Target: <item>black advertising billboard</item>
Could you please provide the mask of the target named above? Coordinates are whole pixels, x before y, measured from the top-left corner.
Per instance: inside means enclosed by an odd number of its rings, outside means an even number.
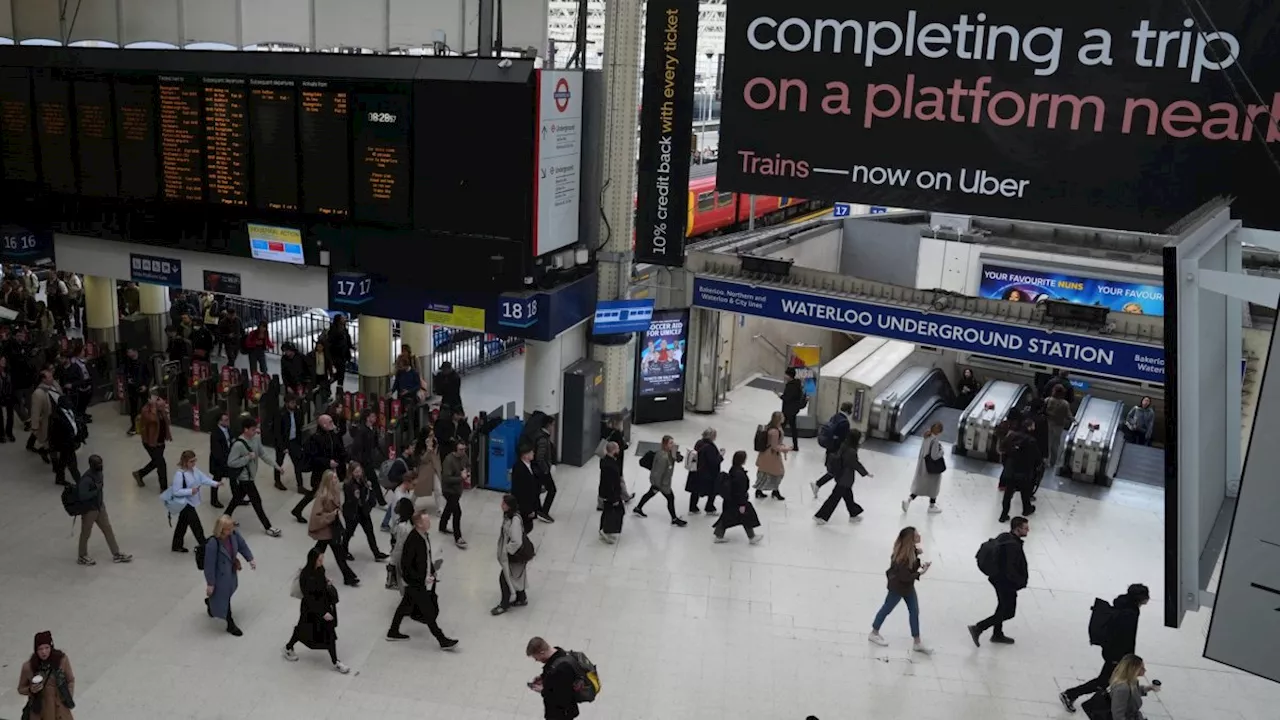
[[[635,256],[636,262],[675,266],[683,265],[685,236],[688,213],[688,187],[691,152],[698,10],[698,0],[649,0],[647,7],[640,125]]]
[[[688,309],[653,310],[649,328],[638,337],[634,420],[638,423],[678,420],[683,418],[686,359],[690,314]]]
[[[929,0],[901,7],[827,0],[781,5],[771,0],[734,0],[728,8],[718,187],[744,192],[1158,232],[1217,196],[1234,196],[1233,214],[1251,227],[1280,229],[1280,207],[1272,195],[1279,171],[1265,147],[1280,140],[1280,80],[1280,32],[1273,3],[1263,0],[1206,0],[1190,5],[1172,0],[1127,3],[1087,0],[1057,6],[1004,0],[986,5],[983,13],[964,0]]]

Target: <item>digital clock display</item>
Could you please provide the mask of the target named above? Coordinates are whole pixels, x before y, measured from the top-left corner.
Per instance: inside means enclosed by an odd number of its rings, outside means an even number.
[[[395,123],[398,117],[394,114],[386,112],[371,112],[367,114],[369,122],[378,123]]]

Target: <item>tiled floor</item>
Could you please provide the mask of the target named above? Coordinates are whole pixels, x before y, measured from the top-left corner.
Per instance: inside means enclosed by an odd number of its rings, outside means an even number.
[[[905,519],[896,505],[909,483],[913,460],[868,451],[863,461],[874,474],[855,488],[868,516],[861,525],[846,524],[840,509],[831,525],[816,528],[806,481],[819,473],[820,454],[812,440],[788,463],[784,502],[760,501],[765,541],[753,548],[736,532],[728,545],[712,545],[707,517],[693,517],[685,529],[670,527],[658,505],[646,520],[628,516],[621,543],[609,547],[596,540],[595,471],[558,467],[557,523],[537,529],[538,557],[531,569],[530,606],[495,619],[487,613],[497,597],[498,496],[475,490],[463,500],[469,551],[447,549],[441,589],[444,629],[463,641],[455,654],[440,653],[422,628],[410,623],[411,642],[391,645],[382,639],[397,596],[381,588],[382,572],[360,539],[353,547],[364,586],[342,591],[339,652],[359,673],[344,677],[331,672],[322,653],[303,651],[301,663],[285,663],[279,653],[297,615],[287,587],[310,542],[286,512],[295,495],[266,488],[268,512],[286,533],[279,540],[265,537],[246,512],[245,535],[258,557],[258,572],[245,572],[234,605],[246,636],[233,639],[202,612],[203,583],[187,557],[168,552],[168,528],[154,488],[136,489],[127,474],[145,459],[137,441],[124,439],[122,424],[100,408],[89,449],[106,457],[112,522],[134,564],[77,567],[74,540],[45,465],[13,445],[0,446],[0,493],[6,549],[0,556],[0,636],[6,680],[0,693],[0,717],[18,718],[21,700],[12,689],[34,632],[48,628],[77,670],[80,719],[240,718],[270,720],[341,718],[488,720],[541,717],[539,699],[523,685],[538,669],[522,652],[531,634],[588,652],[601,668],[604,692],[582,717],[616,720],[867,718],[974,720],[1064,717],[1056,690],[1097,672],[1098,656],[1085,640],[1088,609],[1095,595],[1111,598],[1131,582],[1144,582],[1160,593],[1163,526],[1158,488],[1120,487],[1099,500],[1044,488],[1027,546],[1033,573],[1009,632],[1017,646],[973,648],[963,627],[992,610],[993,596],[973,564],[976,546],[999,529],[993,479],[953,472],[944,480],[943,514],[928,517],[919,503]],[[1183,631],[1164,630],[1155,603],[1143,617],[1138,646],[1166,690],[1144,708],[1150,718],[1237,720],[1275,718],[1280,688],[1199,659],[1206,617],[1189,617]],[[885,624],[888,650],[869,645],[864,635],[883,594],[890,543],[905,521],[918,525],[934,569],[919,587],[925,637],[937,650],[933,657],[911,655],[903,608]],[[654,440],[668,432],[687,445],[706,424],[716,425],[728,448],[749,446],[751,429],[777,402],[768,391],[744,388],[717,416],[635,429],[636,440]],[[468,406],[494,405],[478,393],[505,387],[519,400],[519,362],[468,377]],[[205,439],[179,431],[169,456],[188,446],[204,451]],[[633,454],[626,468],[634,483],[642,475]],[[101,539],[95,536],[90,551],[107,560]]]

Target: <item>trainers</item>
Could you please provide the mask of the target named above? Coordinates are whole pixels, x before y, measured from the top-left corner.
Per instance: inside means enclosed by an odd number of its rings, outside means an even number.
[[[697,515],[701,512],[698,508],[694,507],[689,509],[689,511],[688,511],[690,515]]]
[[[903,513],[909,512],[908,511],[911,501],[910,499],[904,499],[900,505]]]
[[[883,647],[888,647],[888,642],[878,631],[872,631],[868,636],[868,641],[876,645]]]
[[[86,556],[80,556],[77,561],[79,565],[87,566],[91,566],[96,565],[96,561],[89,556],[85,555]]]
[[[442,650],[451,650],[458,645],[459,641],[456,639],[445,638],[444,640],[440,641],[440,646]]]
[[[145,487],[145,482],[140,472],[135,470],[131,474],[136,483],[138,487]]]
[[[976,625],[970,625],[966,627],[975,647],[980,647],[981,643],[980,640],[981,632]]]
[[[816,481],[809,481],[809,488],[811,489],[814,500],[818,498],[819,490]]]
[[[998,636],[994,636],[991,638],[991,642],[1001,644],[1011,645],[1015,643],[1014,639],[1006,635],[1000,635]]]
[[[632,511],[634,515],[641,517],[648,517],[641,508],[637,507]]]
[[[754,545],[759,543],[763,538],[763,534],[757,534],[749,539],[749,544]]]
[[[861,514],[857,515],[851,516],[850,515],[849,520],[850,523],[861,523],[863,518]]]
[[[719,514],[718,510],[714,508],[708,509],[704,513],[708,516],[715,516]]]
[[[407,640],[410,636],[397,630],[389,630],[386,635],[386,641],[396,641]]]
[[[678,527],[683,527],[687,525],[687,521],[677,517],[671,519],[671,525]]]
[[[273,527],[265,530],[266,534],[271,537],[276,538],[280,537],[283,533],[277,528]]]
[[[118,553],[113,555],[113,563],[128,563],[132,561],[133,557],[132,555],[122,553]]]
[[[282,655],[287,661],[294,662],[298,661],[298,656],[294,650],[286,646],[283,649]]]
[[[347,674],[351,671],[350,667],[340,661],[333,663],[333,667],[335,671],[341,674]]]
[[[551,524],[555,522],[554,518],[545,512],[538,512],[537,515],[537,519],[542,522],[546,523]]]
[[[939,514],[943,511],[941,509],[938,505],[930,503],[927,513],[932,514]]]
[[[932,648],[929,647],[920,642],[915,642],[913,645],[913,652],[920,653],[924,655],[931,655],[933,652]]]
[[[818,516],[814,516],[814,520],[816,524],[820,526],[827,524],[828,521]]]
[[[728,543],[728,539],[725,537],[721,537],[717,536],[713,538],[713,543],[719,544]]]
[[[1065,691],[1060,693],[1058,697],[1063,706],[1068,712],[1075,713],[1076,709],[1073,698],[1071,698]]]
[[[455,546],[461,549],[466,549],[468,545],[465,539],[458,538],[460,539],[455,540]]]

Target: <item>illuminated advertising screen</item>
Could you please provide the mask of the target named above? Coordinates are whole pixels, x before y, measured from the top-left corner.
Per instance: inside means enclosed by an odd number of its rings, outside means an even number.
[[[300,265],[305,264],[301,233],[298,229],[246,223],[253,259],[266,260]]]
[[[685,310],[654,311],[649,327],[643,335],[643,343],[639,349],[638,369],[639,379],[638,391],[641,397],[683,393],[685,371],[685,353],[687,345],[688,314]]]
[[[979,289],[979,298],[1035,303],[1043,299],[1106,307],[1112,311],[1157,316],[1164,315],[1164,295],[1163,284],[1154,279],[1151,283],[1146,283],[1099,278],[1038,269],[1020,269],[1007,266],[984,264]]]

